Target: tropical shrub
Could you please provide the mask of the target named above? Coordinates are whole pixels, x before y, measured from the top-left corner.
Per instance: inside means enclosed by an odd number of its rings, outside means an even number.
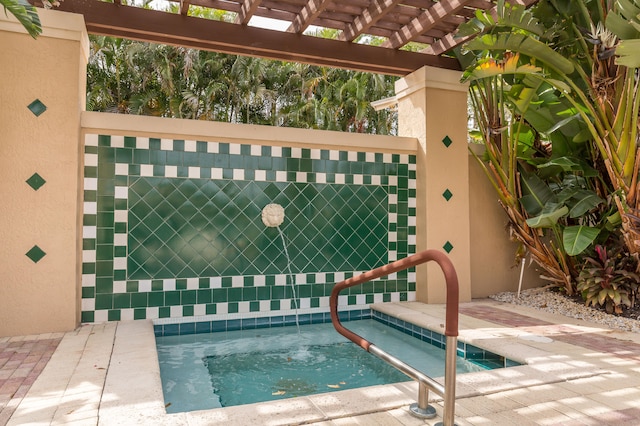
[[[587,306],[599,306],[603,308],[609,313],[622,313],[624,307],[633,307],[637,296],[638,287],[640,283],[640,276],[634,272],[637,267],[637,261],[626,253],[622,244],[618,244],[606,248],[600,245],[595,246],[594,256],[586,257],[584,265],[577,279],[577,289],[583,297]]]

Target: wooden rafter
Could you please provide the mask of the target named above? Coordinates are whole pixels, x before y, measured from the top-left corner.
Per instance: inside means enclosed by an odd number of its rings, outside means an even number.
[[[180,8],[179,10],[180,14],[186,16],[188,13],[190,4],[191,4],[190,0],[180,0]],[[118,0],[118,4],[119,2],[119,0]]]
[[[399,31],[392,35],[382,46],[396,49],[401,47],[432,28],[441,20],[445,17],[453,14],[464,7],[470,0],[441,0],[422,13]]]
[[[237,24],[246,25],[254,14],[261,2],[261,0],[243,0],[241,6],[240,11],[237,16],[235,22]]]
[[[391,11],[401,0],[374,0],[369,7],[362,12],[362,15],[356,17],[354,21],[346,26],[345,30],[340,34],[339,39],[343,41],[351,41],[361,34],[365,32],[374,24]]]
[[[296,33],[302,33],[324,10],[331,0],[309,0],[295,18],[287,30],[287,32]]]
[[[426,65],[450,69],[461,69],[456,59],[344,42],[269,30],[198,18],[92,0],[66,0],[60,4],[59,10],[83,14],[88,33],[133,39],[225,53],[269,58],[393,75],[405,75]]]

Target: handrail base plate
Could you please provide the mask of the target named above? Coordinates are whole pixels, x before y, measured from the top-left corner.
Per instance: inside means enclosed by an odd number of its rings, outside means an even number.
[[[412,403],[409,408],[410,413],[416,417],[423,419],[431,419],[437,416],[436,410],[433,406],[427,405],[426,409],[423,409],[418,406],[418,403]]]

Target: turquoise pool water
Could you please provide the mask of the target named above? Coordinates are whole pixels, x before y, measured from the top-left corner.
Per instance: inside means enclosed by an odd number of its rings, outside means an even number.
[[[168,413],[207,409],[251,403],[412,380],[355,345],[337,333],[331,323],[303,325],[299,336],[295,326],[176,336],[156,337],[166,408]],[[346,322],[347,327],[373,342],[379,347],[432,377],[444,376],[444,350],[372,319]],[[458,357],[457,373],[480,371],[488,368]]]

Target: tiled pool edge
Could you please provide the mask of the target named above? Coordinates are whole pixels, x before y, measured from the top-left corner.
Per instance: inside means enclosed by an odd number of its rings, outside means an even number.
[[[289,326],[296,324],[296,315],[291,315],[238,319],[172,324],[154,324],[154,333],[156,337],[242,330]],[[338,313],[339,319],[346,322],[354,320],[373,319],[420,340],[428,343],[441,349],[445,349],[446,337],[442,334],[370,308],[359,310],[342,311]],[[458,340],[457,345],[457,356],[482,367],[486,369],[504,368],[522,365],[521,363],[471,344]],[[298,315],[298,321],[300,325],[326,323],[331,322],[330,312],[321,313],[305,314]]]

